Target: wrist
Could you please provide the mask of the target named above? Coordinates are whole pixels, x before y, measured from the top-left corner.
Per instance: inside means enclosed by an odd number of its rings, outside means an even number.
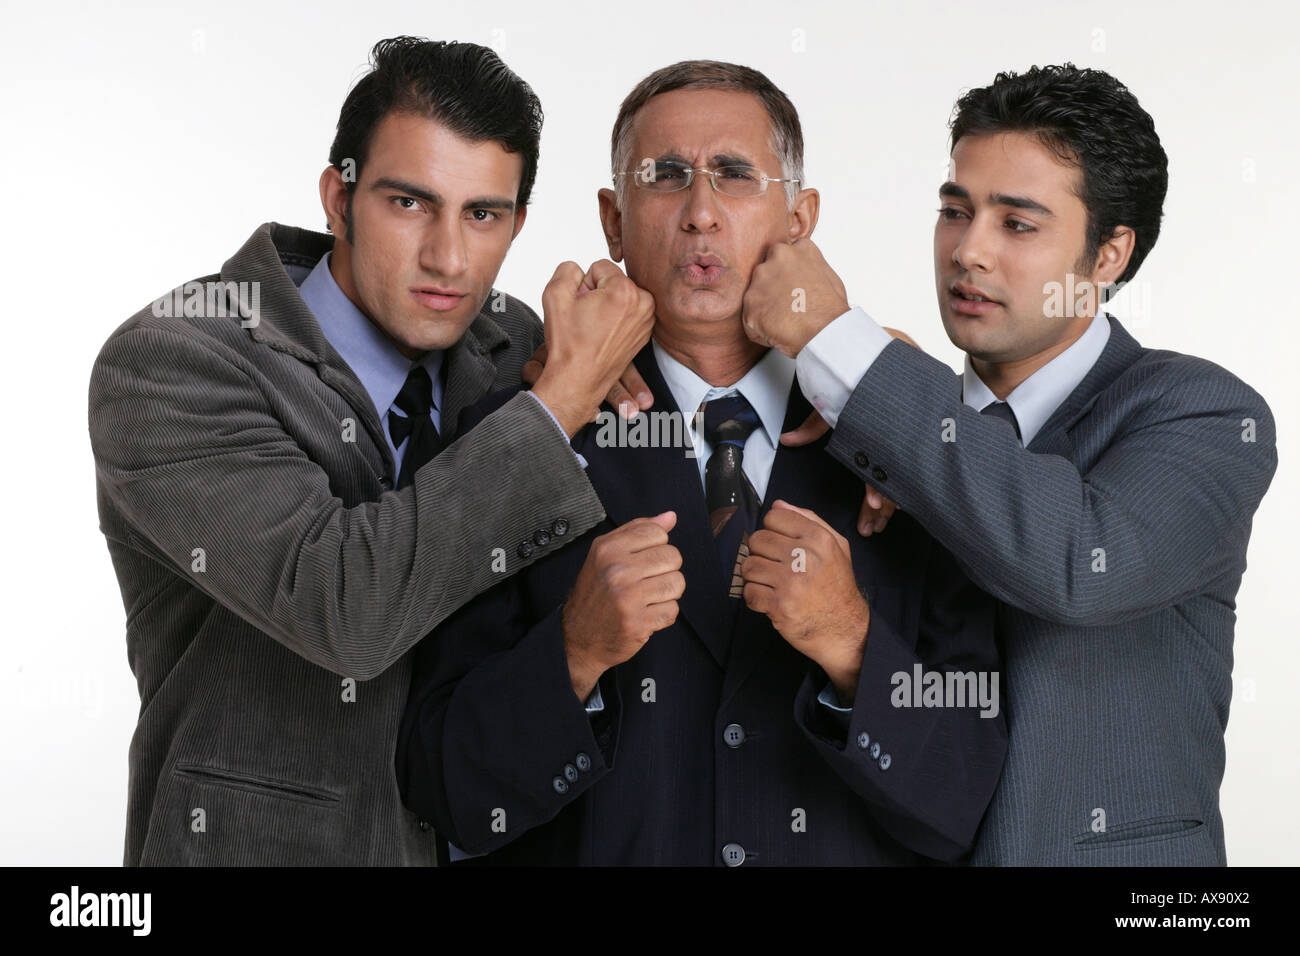
[[[860,674],[870,622],[870,610],[863,600],[848,622],[837,652],[831,657],[819,663],[832,683],[842,704],[849,707],[853,703]]]
[[[546,406],[567,436],[571,438],[595,417],[601,398],[588,395],[565,386],[561,380],[547,367],[532,389],[533,395]]]
[[[794,358],[822,331],[835,320],[851,309],[846,301],[833,305],[828,309],[805,313],[803,319],[782,349],[789,357]]]

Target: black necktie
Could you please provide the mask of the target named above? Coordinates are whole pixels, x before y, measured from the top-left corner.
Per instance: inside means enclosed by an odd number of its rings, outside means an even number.
[[[398,490],[412,483],[415,470],[440,453],[443,446],[439,433],[430,416],[432,406],[432,380],[423,365],[416,365],[411,370],[393,405],[405,413],[405,418],[390,409],[388,414],[389,430],[394,446],[399,448],[409,435],[409,442],[405,450],[397,485]]]
[[[738,393],[706,402],[703,407],[705,435],[713,449],[706,465],[705,476],[706,505],[709,512],[711,528],[731,598],[743,598],[743,581],[739,572],[740,565],[748,555],[747,540],[756,526],[759,503],[756,493],[742,469],[744,443],[760,422],[759,416],[742,395]]]
[[[1001,419],[1009,423],[1013,428],[1018,439],[1021,437],[1020,427],[1012,409],[1005,401],[995,401],[981,410],[981,414]]]

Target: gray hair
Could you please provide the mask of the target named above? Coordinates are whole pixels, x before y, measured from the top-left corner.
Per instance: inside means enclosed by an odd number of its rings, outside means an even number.
[[[783,183],[787,206],[792,208],[803,179],[803,137],[797,112],[787,96],[762,73],[749,67],[711,60],[691,60],[677,63],[654,72],[641,81],[622,102],[611,136],[611,173],[626,171],[630,159],[633,119],[652,97],[678,89],[724,89],[750,93],[758,97],[771,119],[770,147],[779,160],[782,179],[794,179],[799,181]],[[627,189],[625,176],[615,176],[615,188],[618,205],[624,204]]]

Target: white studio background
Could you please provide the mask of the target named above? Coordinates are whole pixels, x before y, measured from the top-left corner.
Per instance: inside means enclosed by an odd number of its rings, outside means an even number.
[[[497,284],[540,309],[540,291],[561,258],[587,263],[606,254],[596,218],[595,190],[608,183],[608,134],[620,100],[645,73],[683,58],[734,60],[762,70],[789,94],[803,117],[809,181],[823,192],[817,239],[858,304],[958,368],[959,356],[941,331],[933,289],[931,239],[952,104],[963,89],[990,83],[997,71],[1068,60],[1117,74],[1152,115],[1170,158],[1171,180],[1163,234],[1139,276],[1139,302],[1116,301],[1114,309],[1144,345],[1201,354],[1240,375],[1266,396],[1279,422],[1281,466],[1255,521],[1248,571],[1239,594],[1233,697],[1222,802],[1230,864],[1295,864],[1300,858],[1296,593],[1295,359],[1298,343],[1293,229],[1300,206],[1295,74],[1300,13],[1288,3],[983,2],[664,4],[445,2],[16,3],[4,0],[1,51],[4,180],[5,425],[3,594],[1,864],[118,865],[122,859],[129,743],[139,702],[127,661],[122,603],[97,518],[85,404],[90,366],[104,340],[126,317],[181,281],[216,271],[258,225],[269,220],[324,229],[316,188],[342,100],[379,38],[405,33],[490,44],[540,95],[547,115],[535,203]]]

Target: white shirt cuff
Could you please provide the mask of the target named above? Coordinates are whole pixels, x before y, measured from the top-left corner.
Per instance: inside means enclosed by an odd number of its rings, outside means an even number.
[[[859,307],[854,307],[831,322],[809,341],[796,357],[796,373],[803,393],[826,422],[833,428],[859,381],[893,338]]]

